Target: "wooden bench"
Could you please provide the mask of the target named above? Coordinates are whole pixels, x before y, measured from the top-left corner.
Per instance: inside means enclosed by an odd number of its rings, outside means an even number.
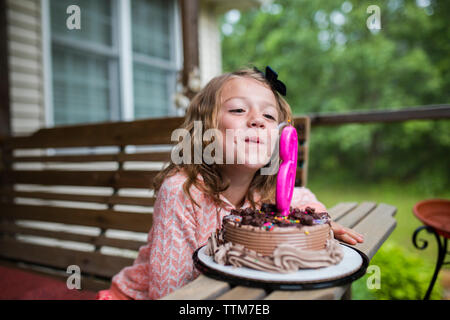
[[[165,300],[176,300],[189,299],[208,300],[212,299],[223,300],[257,300],[261,299],[276,300],[285,300],[346,299],[351,298],[351,284],[323,289],[296,291],[267,291],[263,289],[243,286],[230,286],[230,284],[224,281],[219,281],[200,274],[197,279],[180,289],[170,294],[163,298]],[[371,259],[395,228],[396,224],[394,217],[397,209],[389,204],[377,204],[373,202],[366,202],[360,203],[347,202],[340,203],[330,209],[329,212],[333,219],[343,225],[352,228],[365,236],[365,241],[354,246],[363,252]]]
[[[173,118],[153,119],[124,122],[66,126],[41,129],[27,137],[7,137],[0,140],[1,153],[0,222],[0,264],[52,276],[65,281],[69,275],[66,271],[69,265],[79,265],[82,275],[82,288],[96,291],[110,287],[110,278],[126,266],[132,265],[140,246],[144,244],[152,223],[152,208],[155,199],[151,191],[153,178],[170,158],[171,132],[182,126],[183,118]],[[298,131],[300,143],[296,186],[304,186],[306,182],[309,128],[309,118],[297,116],[294,121]]]

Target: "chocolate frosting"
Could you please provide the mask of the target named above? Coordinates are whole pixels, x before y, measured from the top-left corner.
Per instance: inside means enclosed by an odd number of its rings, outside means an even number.
[[[215,262],[222,265],[231,265],[235,267],[246,267],[267,272],[282,273],[290,273],[298,271],[300,269],[325,267],[339,263],[343,257],[343,249],[333,237],[333,233],[330,229],[330,238],[327,240],[325,248],[320,250],[305,250],[299,249],[289,244],[281,244],[276,248],[271,256],[263,255],[253,250],[246,248],[241,244],[233,244],[232,242],[220,243],[218,239],[219,234],[214,234],[209,238],[206,250],[206,254],[212,256]]]
[[[243,226],[229,220],[224,222],[223,229],[223,237],[226,242],[231,242],[235,244],[240,244],[261,254],[266,255],[272,255],[275,249],[282,244],[289,244],[299,249],[310,250],[320,250],[324,248],[329,237],[330,226],[328,224],[311,226],[306,226],[298,227],[294,226],[286,227],[275,227],[271,230],[267,230],[261,227],[256,227],[248,225]]]
[[[212,256],[215,262],[222,265],[231,265],[237,267],[247,267],[263,271],[279,273],[289,273],[308,268],[320,268],[339,263],[343,257],[343,249],[335,239],[330,223],[331,219],[327,212],[316,213],[314,209],[308,207],[304,210],[292,209],[287,217],[279,215],[274,204],[263,203],[260,209],[249,208],[238,210],[232,210],[230,215],[223,218],[223,228],[219,230],[209,238],[205,254]]]

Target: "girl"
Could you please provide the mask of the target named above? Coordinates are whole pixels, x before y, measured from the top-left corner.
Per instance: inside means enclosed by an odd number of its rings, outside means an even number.
[[[221,143],[224,155],[232,153],[233,163],[219,164],[193,163],[171,164],[155,178],[154,183],[156,198],[153,216],[153,224],[148,236],[148,243],[140,248],[138,256],[133,265],[125,268],[112,278],[111,289],[98,292],[98,299],[159,299],[193,280],[200,274],[193,265],[192,255],[195,250],[206,243],[211,233],[221,226],[222,218],[233,209],[251,207],[255,208],[263,202],[275,203],[276,174],[270,175],[261,175],[261,170],[269,158],[261,157],[261,161],[248,162],[251,144],[256,143],[270,154],[275,137],[269,132],[277,132],[278,124],[292,119],[290,107],[280,94],[279,81],[267,77],[256,69],[243,69],[235,72],[224,74],[213,79],[194,97],[187,111],[183,127],[188,130],[192,138],[194,131],[194,121],[202,121],[204,132],[208,129],[218,129],[225,136],[229,130],[236,130],[256,132],[256,136],[241,141],[239,136],[233,138],[232,144]],[[311,191],[303,187],[295,187],[291,205],[302,209],[309,206],[321,211],[326,211],[325,206],[319,202]],[[332,222],[332,228],[337,239],[352,244],[363,241],[362,235]]]

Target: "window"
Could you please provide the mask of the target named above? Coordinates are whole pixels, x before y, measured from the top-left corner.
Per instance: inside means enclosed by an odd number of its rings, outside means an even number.
[[[51,90],[53,125],[124,120],[175,115],[175,110],[172,99],[176,84],[176,75],[179,68],[179,48],[177,32],[176,0],[50,0],[48,9],[50,13]],[[66,12],[68,5],[79,5],[81,13],[81,30],[69,30],[66,25],[66,21],[69,16]],[[129,7],[128,16],[123,14],[124,5]],[[131,84],[127,83],[126,74],[130,75]]]
[[[148,117],[152,115],[159,116],[167,115],[167,106],[171,104],[170,100],[171,94],[175,90],[176,78],[176,65],[172,62],[176,60],[175,54],[174,41],[171,41],[175,23],[172,12],[174,3],[170,1],[160,0],[156,1],[140,0],[133,0],[131,4],[133,21],[132,26],[133,73],[134,87],[134,94],[135,118]]]

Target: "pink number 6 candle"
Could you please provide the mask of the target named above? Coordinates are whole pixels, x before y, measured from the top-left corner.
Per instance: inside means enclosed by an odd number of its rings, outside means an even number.
[[[280,165],[277,177],[276,194],[276,203],[278,211],[284,216],[288,216],[293,193],[295,182],[298,151],[298,138],[296,129],[291,125],[290,125],[283,128],[280,138],[279,145],[279,153],[282,161]]]

